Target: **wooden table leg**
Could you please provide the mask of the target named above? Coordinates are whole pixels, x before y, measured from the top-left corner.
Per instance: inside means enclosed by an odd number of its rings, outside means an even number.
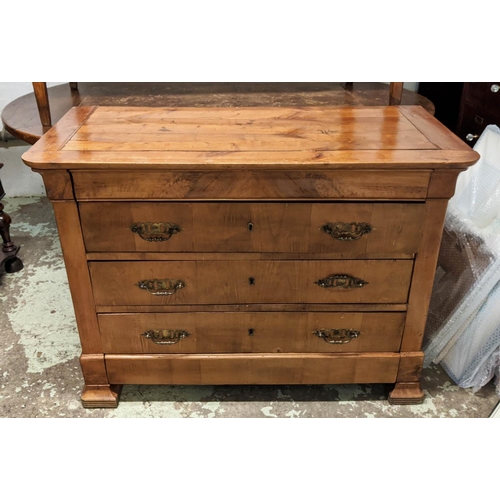
[[[51,127],[51,117],[49,104],[47,87],[46,82],[32,82],[33,87],[36,101],[38,107],[40,120],[43,127],[47,128]]]
[[[389,105],[400,105],[401,103],[403,91],[403,83],[399,82],[398,83],[394,82],[390,82],[390,92]]]

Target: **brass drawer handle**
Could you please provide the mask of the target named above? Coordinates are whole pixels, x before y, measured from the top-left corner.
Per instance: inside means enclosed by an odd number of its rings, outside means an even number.
[[[314,282],[316,284],[321,287],[326,288],[340,288],[344,289],[359,288],[363,287],[369,283],[362,279],[348,275],[331,275],[327,277]]]
[[[149,242],[161,242],[169,240],[173,235],[182,231],[181,227],[175,223],[169,222],[139,222],[133,224],[130,229],[133,232],[137,234],[143,239]]]
[[[175,280],[166,278],[168,279],[160,279],[142,280],[137,283],[137,286],[141,289],[146,291],[153,295],[172,295],[176,293],[180,289],[184,288],[187,284],[181,280]]]
[[[182,330],[158,329],[152,329],[140,334],[147,339],[149,339],[154,343],[158,345],[172,345],[177,343],[191,334],[186,331]]]
[[[358,337],[362,334],[359,330],[351,329],[321,329],[313,332],[313,334],[321,338],[326,342],[330,344],[345,344],[349,343],[353,339]]]
[[[350,241],[359,240],[363,235],[371,232],[373,228],[369,223],[361,222],[352,222],[348,223],[344,222],[329,222],[321,227],[320,230],[328,234],[333,238],[342,241]]]

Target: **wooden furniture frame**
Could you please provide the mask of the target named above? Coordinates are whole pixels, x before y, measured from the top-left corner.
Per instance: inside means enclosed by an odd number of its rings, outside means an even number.
[[[477,161],[479,156],[420,107],[388,106],[348,108],[163,108],[75,107],[23,156],[24,163],[42,174],[55,213],[82,345],[81,365],[86,384],[82,396],[84,407],[117,406],[121,384],[296,384],[393,383],[390,403],[411,404],[423,401],[420,376],[423,360],[421,347],[445,214],[458,174]]]

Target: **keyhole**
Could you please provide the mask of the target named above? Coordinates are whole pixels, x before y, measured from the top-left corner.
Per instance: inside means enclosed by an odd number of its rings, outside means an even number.
[[[249,222],[248,225],[248,230],[251,231],[254,229],[254,224],[251,222]]]
[[[249,279],[249,283],[250,285],[254,285],[255,283],[255,278],[251,277]]]
[[[254,334],[254,329],[252,328],[248,330],[248,334],[249,336],[253,336]]]

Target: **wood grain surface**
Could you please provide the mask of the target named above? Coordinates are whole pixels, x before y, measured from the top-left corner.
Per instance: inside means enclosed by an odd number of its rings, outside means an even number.
[[[201,305],[172,305],[168,304],[160,305],[128,305],[96,306],[97,313],[155,313],[178,312],[186,313],[189,312],[394,312],[407,310],[407,304],[380,303],[370,304],[337,304],[333,303],[315,304],[304,303],[300,304],[231,304]]]
[[[258,171],[241,168],[233,171],[223,170],[206,171],[152,170],[143,171],[134,169],[115,171],[73,171],[72,174],[76,196],[80,201],[91,200],[230,200],[238,201],[251,200],[314,200],[323,199],[332,201],[337,199],[356,200],[366,199],[387,200],[422,200],[426,198],[431,170],[392,171],[388,170],[308,170],[304,164],[302,171],[278,170],[267,170],[262,165]]]
[[[370,352],[399,351],[405,313],[304,313],[298,312],[278,313],[272,312],[250,313],[231,313],[191,312],[187,313],[142,314],[102,314],[98,315],[104,353],[124,354],[145,353],[183,353],[300,352]],[[188,332],[189,336],[172,345],[159,345],[141,334],[153,329],[170,330],[179,330]],[[347,329],[360,331],[359,336],[344,344],[330,344],[313,333],[323,329]]]
[[[87,252],[213,252],[232,253],[266,252],[273,253],[336,254],[340,256],[361,255],[370,258],[370,254],[403,255],[412,256],[418,248],[423,230],[421,223],[425,210],[424,203],[192,203],[182,202],[174,203],[108,202],[102,203],[91,202],[79,204],[81,221]],[[148,241],[132,230],[133,224],[142,222],[174,223],[182,229],[165,241]],[[370,224],[369,233],[352,234],[359,239],[343,240],[322,230],[326,225],[336,223]]]
[[[102,107],[82,107],[70,111],[22,157],[29,166],[37,168],[53,168],[54,163],[64,168],[119,168],[132,166],[136,169],[156,167],[171,169],[179,165],[202,168],[224,165],[228,167],[274,165],[300,170],[305,165],[327,165],[333,168],[349,165],[368,167],[380,166],[417,167],[471,165],[479,156],[420,107],[393,106],[348,108],[328,107],[306,107],[284,108],[269,107],[235,108],[171,108]],[[56,150],[46,146],[55,143],[61,145]],[[74,123],[69,139],[66,129]]]
[[[42,174],[49,194],[54,205],[84,353],[81,364],[86,384],[83,403],[88,407],[117,405],[118,384],[290,384],[397,383],[389,401],[400,404],[419,403],[423,396],[419,381],[423,361],[422,342],[448,198],[453,195],[457,176],[479,156],[421,108],[404,106],[357,108],[309,107],[157,108],[85,106],[70,111],[22,159]],[[314,332],[336,329],[360,332],[341,345],[328,343]],[[367,229],[349,241],[336,238],[332,228],[337,222],[353,233],[359,224]],[[162,330],[171,343],[162,346],[152,332]],[[160,229],[170,236],[163,241],[146,241]]]
[[[77,205],[74,201],[54,201],[53,206],[66,270],[76,318],[83,354],[99,355],[102,351],[100,334],[95,309],[92,285],[87,264]]]
[[[207,304],[338,303],[406,303],[413,266],[412,260],[365,260],[361,261],[351,260],[319,261],[224,261],[93,262],[89,263],[96,305],[176,305]],[[182,280],[186,285],[171,295],[154,295],[136,286],[141,280]],[[315,283],[332,275],[350,275],[368,282],[363,287],[349,288],[324,288]]]
[[[311,106],[377,106],[389,104],[389,85],[372,82],[361,82],[348,86],[344,83],[270,82],[254,82],[250,83],[238,82],[187,82],[79,82],[77,88],[66,83],[49,87],[48,92],[52,122],[56,123],[74,106],[88,106],[103,105],[108,106],[203,107],[254,107],[271,106],[276,107]],[[42,127],[34,95],[30,93],[12,101],[3,108],[1,117],[6,129],[15,136],[31,144],[35,143],[47,130]],[[418,93],[403,89],[402,105],[422,105],[429,113],[434,114],[434,105],[430,100]]]
[[[232,385],[239,384],[333,384],[356,383],[395,383],[400,356],[396,353],[342,354],[320,354],[237,354],[201,355],[197,354],[149,355],[106,355],[105,358],[110,384],[195,384],[199,385],[214,384]]]

